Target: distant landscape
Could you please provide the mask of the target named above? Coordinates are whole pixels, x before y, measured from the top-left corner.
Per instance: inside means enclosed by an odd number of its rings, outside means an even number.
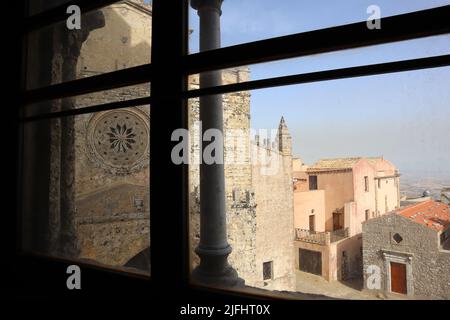
[[[422,195],[425,190],[430,190],[431,196],[435,199],[440,199],[440,193],[442,188],[446,187],[450,187],[450,172],[430,172],[422,171],[424,172],[416,171],[401,171],[400,184],[400,190],[402,195],[406,195],[408,197],[417,197]]]

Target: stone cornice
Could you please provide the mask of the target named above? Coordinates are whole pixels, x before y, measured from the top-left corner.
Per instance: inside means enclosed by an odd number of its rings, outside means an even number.
[[[152,14],[151,6],[149,3],[148,7],[147,7],[132,0],[124,0],[122,1],[114,4],[126,4],[133,8],[138,10],[146,14],[151,16]]]
[[[307,169],[306,173],[309,174],[313,174],[330,173],[335,173],[350,172],[354,169],[350,168],[332,169],[331,168],[329,169]]]
[[[384,176],[380,176],[374,177],[375,180],[382,179],[386,179],[399,177],[402,175],[398,174],[393,174],[395,175]]]

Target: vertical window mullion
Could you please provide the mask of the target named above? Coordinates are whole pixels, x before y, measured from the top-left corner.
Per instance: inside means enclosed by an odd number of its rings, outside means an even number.
[[[150,146],[150,220],[152,280],[158,292],[165,293],[169,296],[183,288],[186,283],[189,269],[187,227],[187,165],[175,165],[171,160],[171,151],[176,142],[171,142],[171,135],[174,130],[187,127],[186,110],[186,102],[181,97],[181,93],[187,89],[185,76],[181,66],[182,57],[187,53],[187,1],[177,1],[153,0],[152,51],[152,61],[154,76],[151,85],[151,90],[154,101],[151,106],[150,125],[151,129]]]

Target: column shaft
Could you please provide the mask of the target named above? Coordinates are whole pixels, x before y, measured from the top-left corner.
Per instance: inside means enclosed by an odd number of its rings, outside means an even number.
[[[193,277],[196,281],[213,285],[226,286],[235,285],[240,281],[235,270],[228,264],[227,259],[232,250],[227,240],[226,223],[225,184],[223,157],[215,160],[220,163],[207,164],[201,163],[200,169],[200,242],[195,252],[200,256],[200,264],[193,272]],[[220,48],[220,17],[221,13],[220,6],[223,1],[211,0],[192,1],[193,7],[198,10],[198,14],[200,18],[200,50],[205,51]],[[208,95],[200,98],[200,120],[202,124],[202,135],[209,129],[216,129],[223,133],[223,110],[222,95]],[[220,70],[215,70],[200,74],[200,88],[222,85],[222,75]],[[202,153],[204,148],[210,142],[203,142]],[[219,154],[223,155],[223,150]]]

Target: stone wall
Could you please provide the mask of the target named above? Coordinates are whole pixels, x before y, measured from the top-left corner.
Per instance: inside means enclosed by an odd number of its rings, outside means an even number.
[[[133,1],[122,1],[108,6],[102,9],[106,23],[105,27],[91,32],[82,49],[80,57],[78,60],[77,69],[78,77],[83,77],[132,67],[145,64],[150,63],[151,59],[151,41],[152,29],[151,6],[140,1],[135,0]]]
[[[112,266],[122,266],[134,256],[150,246],[149,239],[150,226],[149,211],[149,134],[150,105],[75,116],[75,197],[77,233],[80,244],[80,257],[94,260]],[[117,2],[102,9],[105,20],[105,26],[92,32],[82,46],[77,65],[77,79],[149,63],[151,47],[151,6],[139,0]],[[113,102],[150,96],[150,83],[92,93],[76,97],[74,104],[75,108],[80,108]],[[121,135],[127,135],[127,139],[121,139]]]
[[[411,266],[411,273],[408,277],[408,281],[412,291],[410,294],[419,297],[437,299],[450,299],[450,287],[449,283],[450,267],[450,251],[439,249],[439,240],[436,232],[431,229],[414,222],[398,215],[390,214],[363,223],[363,263],[365,271],[371,265],[377,265],[381,270],[381,287],[380,291],[389,293],[389,276],[383,256],[383,252],[388,252],[394,255],[403,256],[405,254],[412,258],[407,263]],[[396,243],[393,239],[393,235],[397,233],[404,239],[399,243]],[[365,272],[364,279],[365,288],[367,288],[367,273]]]
[[[294,290],[293,223],[292,168],[291,155],[282,155],[277,149],[269,151],[264,147],[257,146],[250,141],[250,95],[247,91],[223,95],[225,139],[224,143],[226,204],[228,240],[233,249],[228,261],[249,286],[255,286],[273,290]],[[193,252],[199,241],[199,168],[196,164],[190,167],[190,222],[192,269],[198,264],[198,256]],[[191,139],[191,163],[198,163],[199,142],[198,129],[194,125],[199,118],[199,99],[190,99],[189,104],[189,120]],[[248,80],[248,68],[226,70],[223,74],[223,83],[233,83]],[[272,152],[275,171],[272,175],[262,174],[261,164],[256,161],[268,152]],[[263,281],[263,262],[273,261],[273,280]],[[193,77],[190,81],[191,88],[198,88],[198,77]],[[290,145],[285,148],[290,151]]]
[[[228,240],[233,249],[229,257],[229,262],[246,282],[251,285],[256,277],[256,206],[254,200],[254,192],[252,186],[252,179],[249,147],[250,139],[250,95],[247,91],[223,95],[224,121],[224,135],[225,180],[227,223]],[[200,196],[199,183],[199,153],[200,147],[199,128],[195,126],[199,119],[199,99],[189,99],[189,126],[191,141],[191,153],[190,158],[191,164],[189,172],[190,188],[190,225],[191,265],[192,269],[199,263],[198,256],[193,252],[199,241]],[[248,68],[241,68],[225,71],[222,76],[224,84],[248,80]],[[190,87],[194,89],[199,87],[198,75],[190,78]],[[234,155],[239,156],[237,160]]]
[[[362,255],[361,251],[362,245],[362,235],[360,234],[330,244],[330,251],[333,257],[335,257],[335,261],[330,258],[332,268],[330,269],[331,275],[333,280],[346,280],[358,278],[361,279],[362,275]]]
[[[76,116],[75,125],[75,168],[76,214],[77,230],[81,249],[80,258],[89,258],[108,265],[119,266],[124,264],[135,255],[149,246],[149,231],[150,227],[149,210],[149,135],[149,107],[141,107]],[[96,135],[98,131],[113,128],[117,130],[116,126],[128,124],[127,130],[134,130],[130,133],[137,136],[129,141],[137,141],[130,146],[143,144],[141,148],[128,149],[124,152],[117,152],[122,158],[115,160],[113,153],[103,154],[97,149],[98,143],[107,144],[108,150],[112,144]],[[99,94],[77,99],[77,107],[104,102],[112,96]],[[119,95],[133,95],[133,90],[121,89]],[[111,122],[117,117],[126,122]],[[105,121],[109,121],[106,125],[102,126]],[[136,127],[131,126],[138,123]]]
[[[279,151],[253,145],[252,155],[261,160],[270,151],[270,162],[274,163],[275,171],[270,170],[270,174],[261,169],[265,166],[264,161],[260,162],[254,159],[252,160],[253,166],[252,176],[256,203],[256,261],[257,271],[256,286],[274,290],[295,290],[294,259],[294,248],[293,244],[294,236],[293,188],[292,177],[292,159],[290,155],[283,155]],[[263,263],[273,261],[273,280],[263,281]]]

